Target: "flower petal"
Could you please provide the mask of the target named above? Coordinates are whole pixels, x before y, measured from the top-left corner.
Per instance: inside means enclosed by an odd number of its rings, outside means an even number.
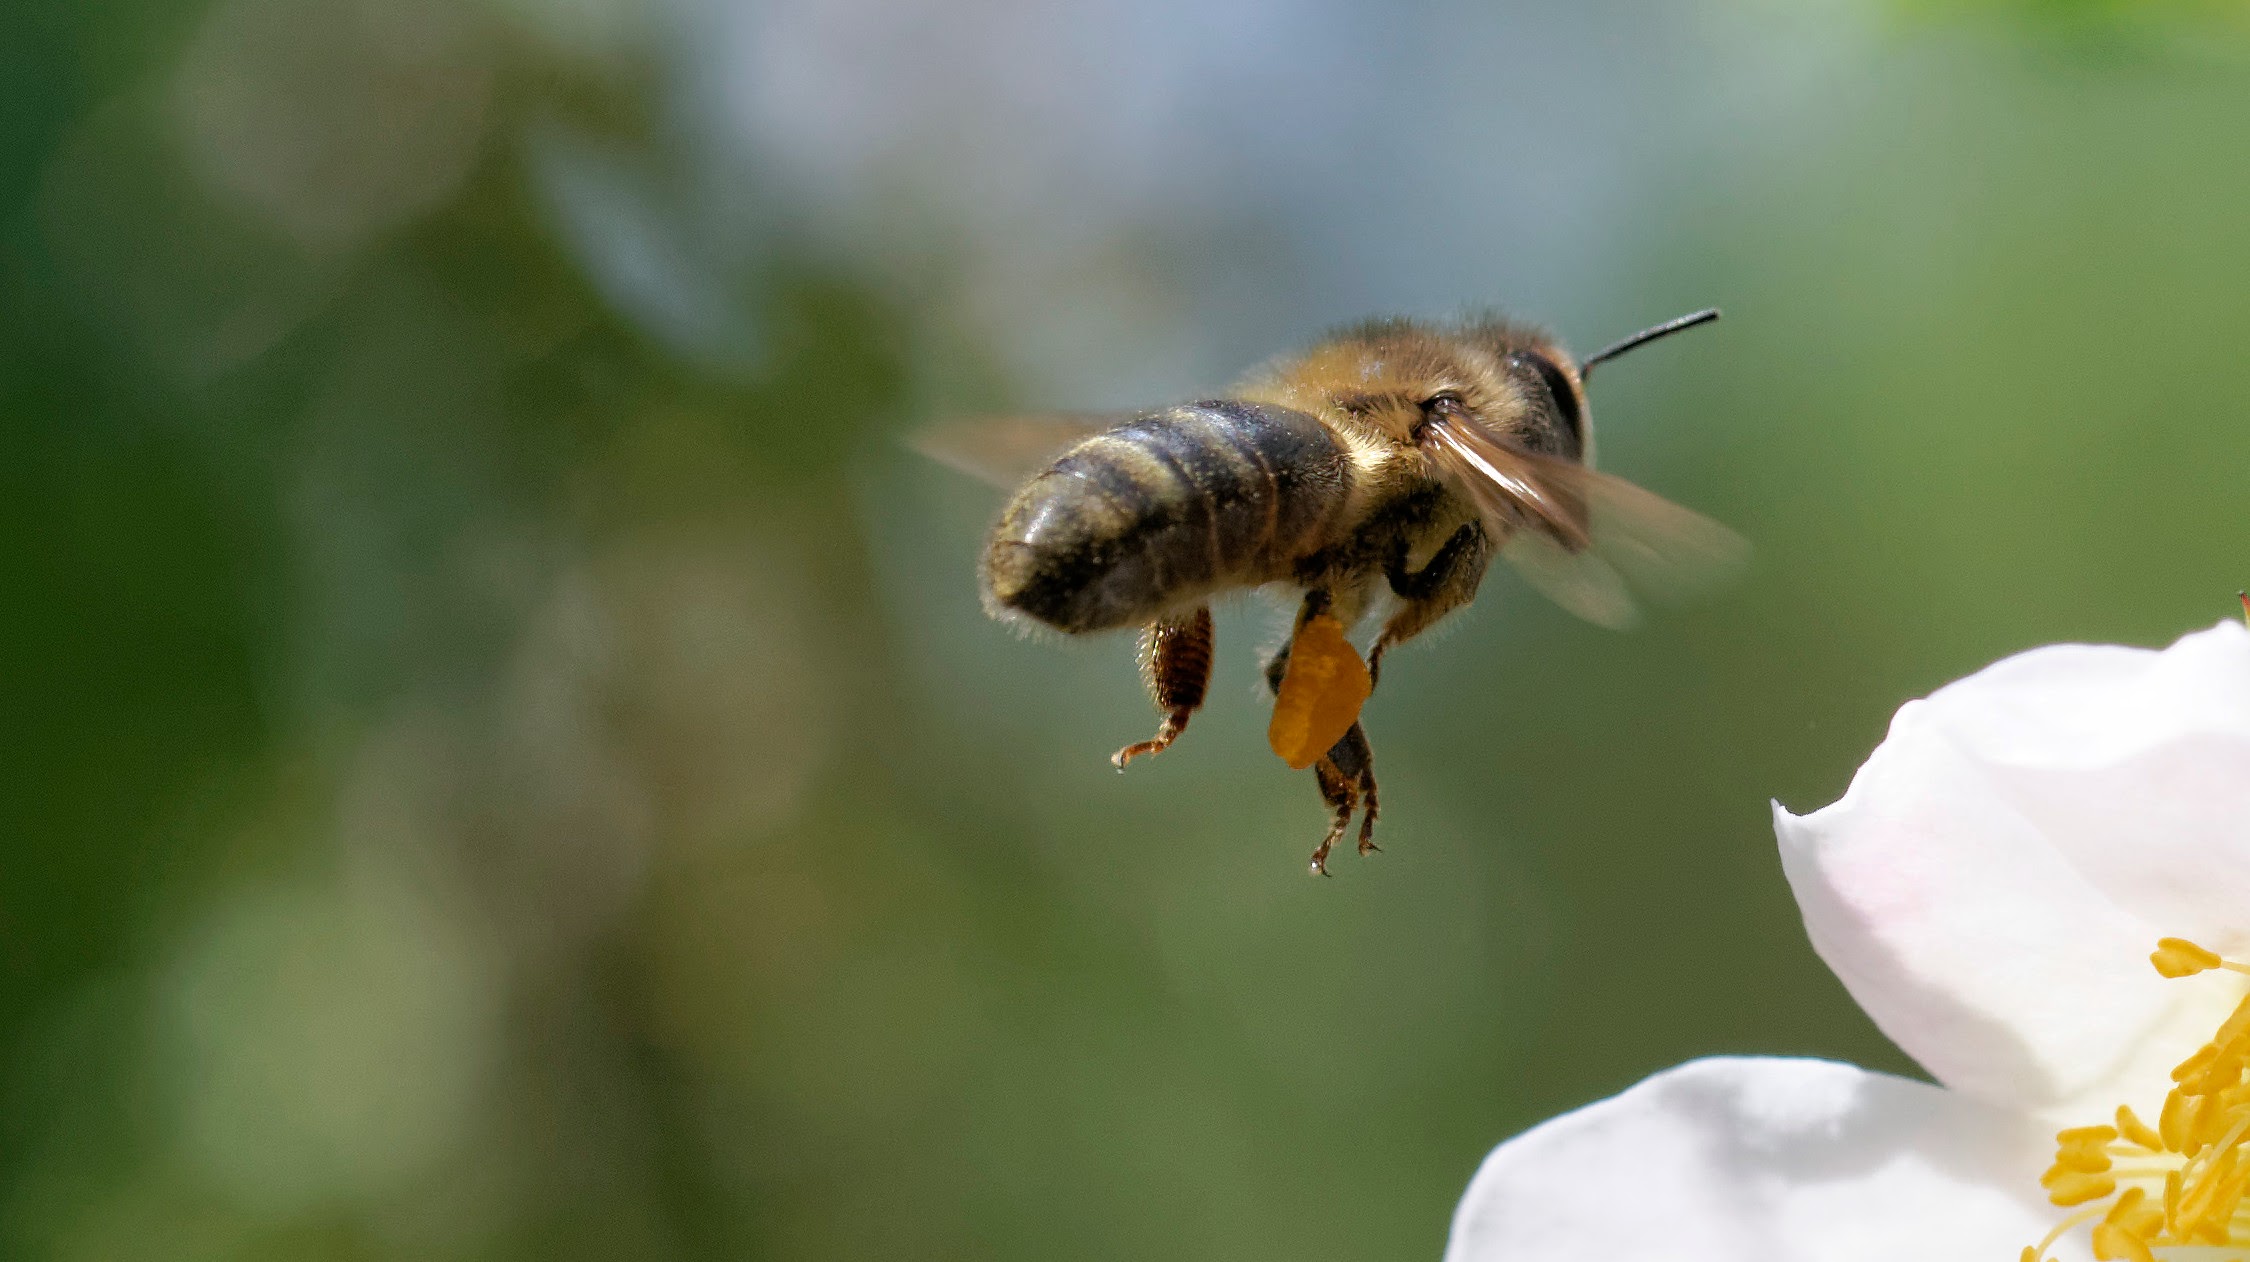
[[[1931,1086],[1828,1061],[1780,1058],[1716,1058],[1690,1062],[1647,1079],[1621,1094],[1553,1120],[1501,1145],[1481,1165],[1455,1215],[1445,1262],[1640,1262],[1878,1262],[2012,1259],[2043,1236],[2060,1215],[2040,1198],[2037,1180],[2050,1144],[2025,1118]]]
[[[1782,860],[1815,948],[1884,1031],[1945,1085],[2034,1110],[2073,1107],[2088,1093],[2153,1107],[2167,1067],[2190,1051],[2242,992],[2234,981],[2161,982],[2145,961],[2158,936],[2183,935],[2227,951],[2250,943],[2250,631],[2230,622],[2159,651],[2103,646],[2049,646],[2008,659],[1905,707],[1838,803],[1799,818],[1775,806]]]

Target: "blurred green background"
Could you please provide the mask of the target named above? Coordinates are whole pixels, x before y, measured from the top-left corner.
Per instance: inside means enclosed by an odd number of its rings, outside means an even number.
[[[10,0],[0,36],[0,1256],[66,1259],[1363,1258],[1433,1256],[1474,1163],[1497,1140],[1680,1059],[1713,1052],[1821,1053],[1910,1073],[1808,951],[1771,849],[1768,798],[1805,810],[1834,798],[1901,702],[2012,650],[2065,638],[2157,644],[2223,616],[2250,572],[2250,29],[2238,4],[1284,4],[1266,0],[1057,7],[931,0],[128,0]],[[1303,875],[1324,818],[1311,783],[1265,752],[1254,653],[1278,619],[1250,600],[1223,616],[1217,699],[1176,752],[1117,777],[1104,756],[1152,726],[1125,644],[1021,642],[977,612],[972,561],[997,497],[901,450],[916,423],[989,408],[1146,404],[1205,394],[1255,360],[1376,311],[1439,315],[1494,303],[1584,348],[1704,303],[1729,318],[1603,372],[1597,400],[1605,466],[1734,524],[1759,548],[1744,585],[1625,637],[1578,625],[1499,575],[1452,635],[1399,655],[1367,719],[1384,777],[1386,854]]]

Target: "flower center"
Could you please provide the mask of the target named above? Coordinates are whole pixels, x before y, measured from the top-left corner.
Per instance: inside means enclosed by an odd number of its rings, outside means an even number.
[[[2043,1242],[2023,1249],[2019,1262],[2046,1262],[2049,1249],[2065,1235],[2090,1221],[2093,1253],[2100,1261],[2156,1262],[2158,1248],[2200,1258],[2250,1258],[2250,1254],[2216,1254],[2211,1247],[2250,1249],[2250,1207],[2243,1204],[2250,1187],[2250,996],[2246,996],[2208,1042],[2171,1071],[2174,1083],[2153,1129],[2123,1104],[2117,1109],[2113,1124],[2068,1128],[2057,1133],[2057,1158],[2040,1180],[2055,1206],[2086,1207],[2059,1223]],[[2165,978],[2183,978],[2217,968],[2250,974],[2250,965],[2230,961],[2185,939],[2164,938],[2150,960]]]

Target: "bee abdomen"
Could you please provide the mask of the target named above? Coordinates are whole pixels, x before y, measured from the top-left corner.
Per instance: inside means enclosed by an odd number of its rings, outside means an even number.
[[[1021,613],[1070,633],[1142,624],[1220,589],[1287,577],[1291,561],[1315,543],[1344,506],[1351,482],[1347,455],[1317,419],[1291,409],[1224,399],[1182,406],[1132,420],[1076,446],[1021,489],[1005,510],[985,553],[984,584],[997,613]]]

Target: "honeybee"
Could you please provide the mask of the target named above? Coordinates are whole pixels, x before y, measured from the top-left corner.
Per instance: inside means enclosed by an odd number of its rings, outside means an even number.
[[[1495,554],[1565,608],[1602,626],[1625,627],[1637,618],[1636,594],[1676,598],[1738,567],[1748,548],[1731,530],[1595,469],[1586,383],[1594,367],[1640,345],[1717,318],[1707,309],[1650,328],[1577,361],[1548,333],[1493,317],[1444,327],[1397,318],[1367,322],[1255,371],[1223,397],[1131,415],[1016,418],[957,423],[926,430],[913,443],[928,456],[1015,491],[989,536],[980,565],[984,607],[999,620],[1077,635],[1139,627],[1141,672],[1162,718],[1155,734],[1112,755],[1116,768],[1173,745],[1205,698],[1214,653],[1210,601],[1238,589],[1277,587],[1297,596],[1295,631],[1264,669],[1275,703],[1272,744],[1292,766],[1312,768],[1331,820],[1309,869],[1326,876],[1328,855],[1359,813],[1358,850],[1371,853],[1379,806],[1371,749],[1358,718],[1389,653],[1472,600]],[[1344,635],[1377,612],[1381,623],[1363,663]]]

